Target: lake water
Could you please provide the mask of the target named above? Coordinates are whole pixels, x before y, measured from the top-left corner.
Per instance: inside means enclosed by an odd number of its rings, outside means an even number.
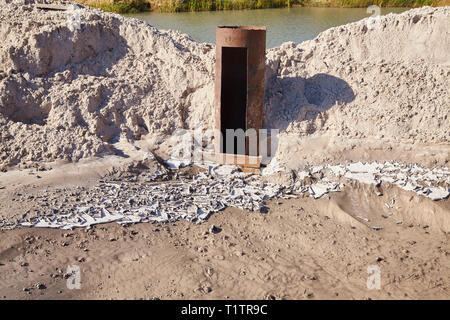
[[[206,12],[168,13],[151,12],[135,14],[129,14],[125,16],[141,19],[160,29],[173,29],[190,34],[196,41],[215,43],[215,27],[221,25],[258,25],[267,27],[267,49],[277,46],[287,41],[293,41],[297,43],[315,38],[321,32],[331,27],[356,21],[372,15],[372,13],[367,13],[367,8],[313,8],[297,7],[292,8],[253,10],[218,11]],[[382,15],[392,12],[399,13],[409,9],[407,8],[381,8]]]

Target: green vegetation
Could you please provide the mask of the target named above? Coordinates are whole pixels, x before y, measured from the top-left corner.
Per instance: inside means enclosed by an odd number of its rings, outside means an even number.
[[[119,13],[123,14],[124,13],[136,13],[148,10],[150,9],[150,4],[149,0],[123,0],[119,1],[113,0],[74,0],[83,4],[106,11]]]
[[[183,0],[163,0],[159,1],[151,1],[151,7],[161,11],[168,12],[193,11],[229,10],[250,9],[275,8],[278,7],[286,7],[291,5],[292,0]]]
[[[377,5],[383,7],[418,7],[427,5],[432,6],[437,6],[450,5],[450,0],[77,0],[81,3],[107,11],[122,13],[134,13],[149,10],[157,10],[163,12],[207,11],[223,10],[255,9],[289,7],[294,6],[321,7],[366,7],[370,5]]]
[[[450,2],[450,0],[301,0],[297,1],[299,5],[313,7],[367,7],[371,5],[377,5],[381,7],[410,7],[433,6],[437,6],[448,5]]]

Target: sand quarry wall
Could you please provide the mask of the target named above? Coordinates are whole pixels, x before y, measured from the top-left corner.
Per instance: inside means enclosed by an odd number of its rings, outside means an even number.
[[[120,139],[135,141],[151,135],[169,135],[178,128],[191,129],[214,127],[213,111],[215,47],[211,44],[199,43],[179,32],[158,30],[141,21],[82,7],[79,11],[81,24],[78,30],[68,26],[69,12],[37,10],[33,1],[0,0],[0,166],[26,165],[34,162],[61,159],[72,161],[98,155],[115,153],[114,142]],[[300,44],[286,43],[267,52],[265,107],[264,127],[281,129],[284,141],[314,137],[340,137],[359,140],[362,146],[368,138],[391,143],[396,141],[429,146],[450,145],[450,53],[450,7],[433,8],[425,7],[396,15],[382,16],[373,30],[367,19],[326,30],[315,39]],[[287,157],[294,154],[286,144],[280,143],[279,153]],[[449,159],[448,154],[441,155],[439,159]]]

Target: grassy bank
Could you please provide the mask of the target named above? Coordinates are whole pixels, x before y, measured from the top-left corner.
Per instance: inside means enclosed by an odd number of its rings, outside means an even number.
[[[301,1],[296,1],[296,5],[306,6],[311,7],[341,7],[345,8],[360,7],[367,7],[371,5],[377,5],[381,7],[412,7],[410,8],[425,6],[441,6],[450,5],[450,0],[305,0]]]
[[[113,0],[73,0],[78,2],[92,7],[101,9],[105,11],[111,12],[122,13],[136,13],[148,10],[151,8],[149,0],[119,0],[121,1]]]
[[[162,11],[169,12],[194,11],[228,10],[251,9],[275,8],[291,6],[294,1],[290,0],[183,0],[161,0],[159,1],[150,1],[152,8]]]
[[[134,13],[149,10],[155,10],[163,12],[209,11],[220,10],[257,9],[270,8],[275,8],[296,6],[319,7],[366,7],[370,5],[377,5],[383,7],[418,7],[427,5],[432,6],[439,6],[450,5],[450,0],[77,0],[81,3],[107,11],[122,13]]]
[[[127,13],[138,12],[148,10],[153,10],[165,12],[207,11],[224,10],[256,9],[288,7],[300,1],[284,0],[75,0],[81,3],[87,5],[107,11],[111,11],[121,13]]]

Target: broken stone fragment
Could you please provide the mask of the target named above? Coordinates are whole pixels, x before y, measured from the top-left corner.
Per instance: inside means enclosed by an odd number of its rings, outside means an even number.
[[[222,229],[215,226],[216,225],[211,225],[209,229],[209,233],[212,234],[216,234],[221,232],[222,230]]]
[[[44,290],[47,289],[46,285],[42,283],[37,283],[36,282],[35,287],[40,290]]]

